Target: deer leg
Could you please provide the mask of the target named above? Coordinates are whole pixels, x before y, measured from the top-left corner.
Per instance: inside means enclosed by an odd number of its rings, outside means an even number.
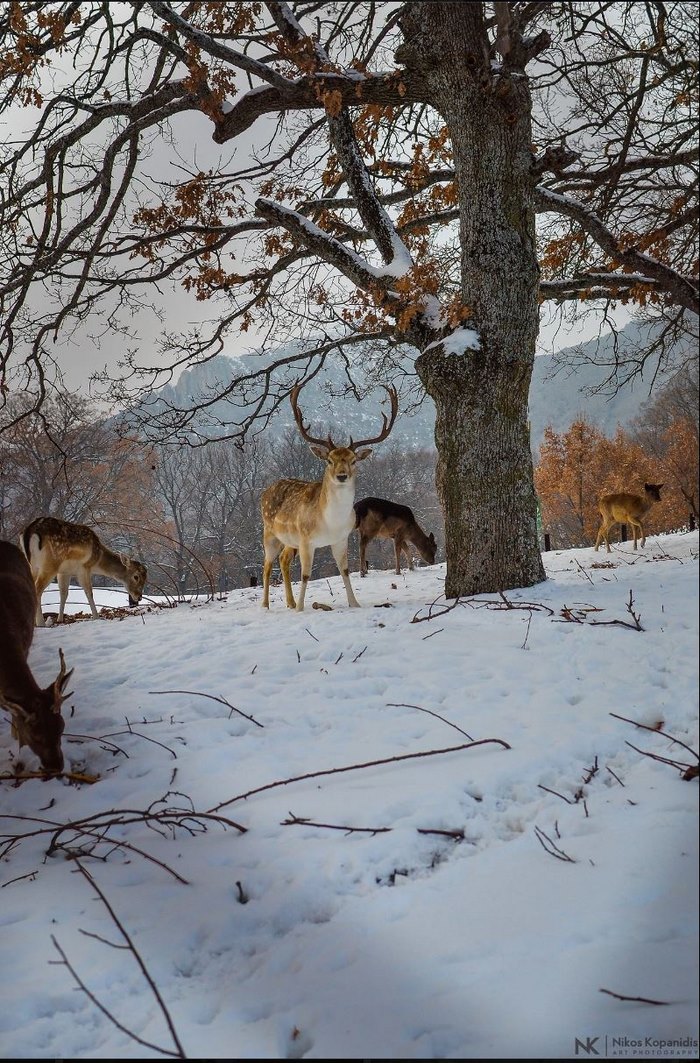
[[[335,544],[331,546],[332,552],[345,586],[349,607],[361,607],[353,592],[349,577],[347,546],[347,539],[339,543]]]
[[[282,548],[282,543],[275,536],[269,535],[264,535],[264,554],[263,577],[263,591],[262,608],[269,608],[269,588],[270,576],[273,565]]]
[[[595,550],[597,551],[599,546],[603,539],[605,540],[606,544],[607,552],[610,552],[610,547],[608,535],[611,525],[607,524],[604,519],[599,529],[596,541]]]
[[[409,570],[414,571],[414,558],[411,542],[403,539],[401,541],[401,550],[406,557]]]
[[[368,537],[361,535],[360,538],[360,567],[359,565],[360,576],[364,578],[368,570],[368,567],[366,559],[366,548],[369,541]]]
[[[296,606],[296,611],[303,611],[306,591],[312,568],[315,549],[305,542],[300,544],[298,549],[301,565],[301,586]]]
[[[90,607],[93,619],[98,619],[98,612],[95,604],[90,574],[87,570],[83,568],[76,573],[78,581],[86,596]]]
[[[636,522],[629,520],[633,530],[634,542],[634,550],[637,550],[637,545],[638,537],[640,537],[642,549],[645,545],[645,540],[642,522]]]
[[[59,609],[57,623],[63,623],[65,606],[69,592],[70,578],[69,574],[58,572],[57,579],[59,590]]]
[[[35,577],[35,585],[37,600],[37,607],[35,619],[35,623],[37,627],[45,627],[45,622],[42,610],[42,605],[41,601],[43,593],[51,581],[51,577],[43,577],[41,574]]]
[[[296,549],[292,547],[285,547],[282,551],[280,557],[280,566],[284,583],[287,608],[296,609],[296,602],[293,595],[291,584],[290,567],[296,553]]]
[[[404,544],[399,536],[394,537],[395,559],[396,562],[395,567],[395,571],[396,575],[400,575],[401,569],[401,552],[404,548]]]

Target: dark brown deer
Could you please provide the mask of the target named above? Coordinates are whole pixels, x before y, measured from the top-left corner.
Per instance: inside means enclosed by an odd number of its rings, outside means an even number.
[[[93,572],[114,578],[126,586],[131,607],[139,603],[147,576],[147,569],[140,561],[131,559],[124,554],[116,553],[105,546],[90,527],[49,517],[36,518],[25,528],[20,538],[20,544],[30,564],[36,588],[38,601],[36,617],[36,626],[45,626],[41,605],[42,594],[52,580],[57,577],[60,598],[58,622],[62,622],[71,577],[75,576],[86,595],[94,620],[98,617],[93,595],[91,577]]]
[[[11,713],[12,736],[18,739],[20,747],[27,746],[38,756],[45,771],[57,773],[62,771],[64,763],[61,740],[65,724],[61,712],[62,702],[71,695],[63,692],[74,670],[67,672],[63,652],[59,649],[60,671],[53,683],[44,689],[40,688],[30,670],[27,660],[34,633],[37,596],[30,567],[22,551],[12,543],[0,540],[0,706]]]
[[[433,533],[426,535],[417,522],[412,511],[409,507],[385,499],[370,497],[354,503],[356,518],[356,528],[360,536],[360,574],[363,578],[367,574],[366,546],[374,537],[394,540],[396,564],[395,572],[398,576],[401,571],[401,551],[405,553],[408,559],[409,569],[413,569],[413,559],[407,544],[411,543],[426,563],[432,565],[435,561],[437,546]]]
[[[398,399],[395,389],[384,385],[390,397],[391,409],[389,417],[383,414],[383,428],[377,436],[355,442],[351,438],[347,447],[337,446],[329,434],[326,440],[311,436],[298,407],[299,384],[292,389],[290,400],[301,436],[311,445],[311,450],[326,466],[322,480],[313,482],[291,479],[280,480],[266,489],[261,496],[264,547],[263,588],[262,606],[269,609],[269,581],[274,562],[279,554],[287,607],[302,611],[316,547],[330,546],[345,586],[349,607],[359,607],[349,579],[347,552],[348,537],[355,525],[353,506],[357,463],[371,455],[371,449],[359,449],[383,440],[389,435],[397,415]],[[289,567],[296,552],[300,555],[302,579],[298,602],[293,597]]]
[[[645,547],[645,538],[642,520],[655,502],[661,501],[660,491],[664,484],[650,484],[644,483],[644,496],[632,493],[617,493],[602,495],[599,501],[599,508],[602,518],[595,545],[596,552],[602,540],[606,542],[607,552],[610,552],[609,532],[616,523],[629,525],[633,528],[634,548],[636,552],[638,535],[641,539],[641,547]]]

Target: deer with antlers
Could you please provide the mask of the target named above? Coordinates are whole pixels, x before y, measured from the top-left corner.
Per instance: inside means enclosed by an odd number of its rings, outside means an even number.
[[[64,761],[61,740],[65,724],[61,711],[62,702],[72,695],[64,692],[73,670],[67,672],[63,652],[59,648],[60,670],[54,682],[44,689],[39,687],[28,665],[28,656],[33,637],[37,598],[31,569],[22,551],[12,543],[0,540],[0,706],[10,712],[12,733],[21,746],[27,746],[37,755],[46,771],[57,773],[63,771]]]
[[[49,517],[36,518],[25,528],[20,538],[20,544],[30,564],[36,588],[37,598],[36,625],[45,626],[40,597],[53,578],[57,578],[60,597],[58,623],[62,622],[71,577],[75,576],[86,595],[94,620],[98,617],[93,594],[91,578],[93,573],[104,575],[120,581],[127,588],[130,606],[137,605],[142,596],[147,576],[147,569],[140,561],[131,559],[122,553],[116,553],[105,546],[90,527]]]
[[[347,552],[348,537],[355,526],[355,512],[353,508],[357,462],[366,459],[372,452],[367,445],[381,442],[389,435],[398,413],[398,397],[394,387],[383,385],[390,398],[391,408],[389,416],[382,414],[383,426],[378,436],[357,441],[351,439],[347,447],[335,445],[329,432],[326,440],[311,436],[298,405],[300,384],[291,389],[290,399],[296,422],[302,436],[310,445],[312,452],[326,465],[322,481],[314,482],[290,479],[279,480],[264,491],[261,500],[264,548],[263,589],[262,607],[269,608],[269,586],[271,570],[278,555],[284,583],[287,607],[302,611],[315,551],[318,547],[330,546],[345,586],[349,607],[359,607],[349,579]],[[298,602],[293,597],[289,567],[296,552],[300,555],[302,579]]]
[[[641,547],[645,546],[645,536],[642,520],[655,502],[661,501],[660,491],[664,484],[650,484],[644,483],[644,496],[632,493],[616,493],[603,495],[599,500],[599,508],[602,519],[595,545],[596,552],[602,540],[606,542],[607,552],[610,552],[609,532],[616,523],[629,525],[633,528],[634,550],[638,549],[637,544],[638,536],[641,540]]]

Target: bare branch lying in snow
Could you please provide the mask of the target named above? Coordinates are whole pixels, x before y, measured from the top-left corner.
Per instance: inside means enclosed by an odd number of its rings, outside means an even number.
[[[164,1055],[182,1059],[187,1058],[168,1009],[156,984],[133,941],[105,895],[88,871],[77,860],[77,869],[94,889],[125,942],[124,946],[133,956],[154,997],[169,1030],[175,1049],[167,1049],[143,1039],[121,1023],[99,1000],[89,989],[79,976],[53,934],[51,939],[61,958],[59,962],[67,968],[80,988],[92,1002],[117,1028],[139,1044],[159,1052]]]

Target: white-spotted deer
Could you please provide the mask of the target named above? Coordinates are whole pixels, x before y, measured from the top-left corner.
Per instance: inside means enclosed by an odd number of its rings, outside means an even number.
[[[368,497],[354,504],[356,519],[356,528],[360,537],[360,574],[363,578],[367,574],[366,546],[374,538],[392,539],[394,543],[396,564],[395,571],[398,576],[401,571],[401,552],[406,553],[410,570],[414,569],[413,558],[407,544],[412,544],[426,563],[432,565],[435,561],[437,546],[433,533],[426,535],[417,522],[412,511],[409,507],[384,499],[373,497]]]
[[[59,648],[60,671],[53,683],[44,689],[39,687],[27,663],[28,654],[33,639],[37,601],[34,581],[27,559],[18,547],[6,541],[0,541],[0,706],[10,712],[13,737],[18,738],[20,746],[28,746],[40,759],[43,769],[50,772],[62,772],[64,763],[61,742],[64,726],[61,708],[63,701],[71,695],[63,692],[74,670],[67,673],[63,653]]]
[[[637,550],[637,540],[640,536],[642,549],[645,545],[645,538],[642,520],[655,502],[661,501],[660,491],[664,484],[650,484],[644,483],[644,496],[632,493],[615,493],[603,495],[599,500],[599,508],[602,518],[595,545],[596,552],[602,540],[606,542],[607,552],[611,552],[608,535],[611,528],[617,523],[630,525],[633,529],[634,541],[634,550]]]
[[[128,590],[129,605],[134,606],[140,601],[147,576],[146,567],[139,561],[131,559],[122,553],[116,553],[106,547],[90,527],[49,517],[36,518],[25,528],[20,538],[20,544],[30,564],[37,594],[36,625],[45,626],[41,605],[41,596],[51,581],[57,577],[60,598],[58,622],[62,622],[71,577],[76,577],[88,600],[93,618],[98,617],[93,594],[91,579],[93,572],[119,580]]]
[[[287,607],[302,611],[315,550],[319,547],[330,546],[345,586],[349,607],[360,607],[350,584],[347,555],[348,536],[355,527],[354,497],[355,491],[356,463],[365,459],[371,454],[371,449],[359,449],[383,441],[392,429],[398,410],[398,398],[394,387],[383,385],[390,396],[391,410],[389,417],[382,413],[383,427],[377,436],[355,442],[351,439],[347,447],[336,446],[329,434],[326,440],[310,436],[298,406],[299,385],[295,385],[290,396],[296,422],[303,438],[311,445],[312,452],[326,464],[323,479],[317,483],[288,478],[278,481],[263,492],[261,500],[265,560],[263,571],[263,608],[269,608],[269,584],[272,567],[281,551],[280,564],[284,582]],[[302,581],[297,603],[294,598],[291,587],[290,566],[296,551],[300,554]]]

